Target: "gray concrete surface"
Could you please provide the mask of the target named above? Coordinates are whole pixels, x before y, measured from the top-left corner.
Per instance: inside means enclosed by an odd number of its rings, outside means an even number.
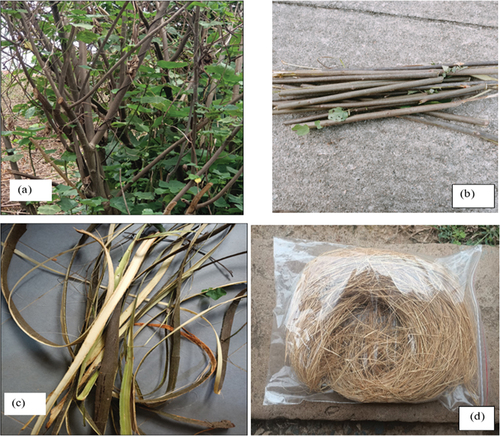
[[[439,257],[454,253],[459,249],[453,244],[389,244],[385,241],[392,240],[393,228],[378,226],[353,227],[347,226],[252,226],[251,238],[252,260],[252,330],[252,357],[251,390],[252,418],[266,420],[282,418],[306,420],[359,421],[367,420],[436,423],[457,423],[457,413],[449,411],[438,402],[418,404],[337,404],[305,402],[299,405],[262,406],[267,375],[273,310],[275,303],[273,249],[273,237],[295,238],[376,247],[389,247],[395,251],[408,252]],[[499,309],[499,265],[498,248],[485,247],[475,277],[476,294],[480,306],[487,339],[489,358],[488,364],[489,378],[489,405],[496,406],[496,419],[498,423],[499,389],[499,329],[498,325]]]
[[[306,136],[300,137],[282,122],[292,119],[291,115],[273,116],[273,212],[497,212],[493,209],[451,209],[451,184],[497,184],[497,146],[489,142],[467,135],[400,119],[372,120],[312,131]],[[498,2],[346,2],[273,2],[273,70],[296,69],[283,63],[319,67],[318,57],[328,66],[372,67],[487,60],[498,60]],[[449,112],[488,119],[490,123],[485,130],[493,134],[498,133],[498,105],[495,98],[466,104]]]

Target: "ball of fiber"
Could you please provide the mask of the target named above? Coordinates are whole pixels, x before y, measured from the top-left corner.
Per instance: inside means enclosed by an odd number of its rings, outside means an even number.
[[[286,354],[297,376],[312,391],[334,390],[348,399],[360,402],[422,402],[434,399],[461,384],[474,396],[478,369],[476,323],[470,300],[454,275],[443,265],[411,255],[373,249],[357,248],[342,248],[319,256],[305,267],[294,294],[287,319]]]

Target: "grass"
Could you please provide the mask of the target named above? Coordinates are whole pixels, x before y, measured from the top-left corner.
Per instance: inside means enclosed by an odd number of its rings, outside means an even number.
[[[479,226],[452,225],[447,226],[435,226],[439,243],[450,243],[458,245],[483,245],[498,246],[499,242],[499,226],[477,225]]]

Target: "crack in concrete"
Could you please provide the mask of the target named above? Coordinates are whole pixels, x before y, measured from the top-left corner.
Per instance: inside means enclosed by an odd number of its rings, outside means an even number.
[[[374,11],[362,10],[338,7],[331,5],[322,5],[304,2],[288,1],[275,1],[276,4],[282,4],[291,5],[299,7],[308,7],[318,9],[323,9],[343,11],[366,14],[366,15],[383,16],[397,17],[410,19],[419,21],[432,22],[455,25],[465,27],[469,27],[493,29],[498,29],[498,25],[496,26],[455,21],[454,20],[438,19],[427,18],[408,15],[403,15],[392,13]]]

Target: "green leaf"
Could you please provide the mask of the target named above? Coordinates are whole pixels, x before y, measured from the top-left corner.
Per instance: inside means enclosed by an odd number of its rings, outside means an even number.
[[[63,197],[58,203],[62,210],[67,213],[77,206],[78,206],[78,203],[77,202],[66,197]]]
[[[93,197],[95,198],[88,199],[84,199],[80,200],[81,203],[87,206],[94,208],[99,206],[106,200],[102,197]]]
[[[163,195],[169,192],[170,192],[170,190],[161,188],[156,188],[155,190],[155,194],[158,195]]]
[[[348,111],[344,111],[341,107],[335,107],[337,108],[330,109],[328,113],[328,119],[334,121],[340,122],[344,121],[348,118],[349,114]]]
[[[82,23],[70,23],[73,25],[71,26],[83,28],[89,30],[90,30],[94,27],[93,26],[92,24]]]
[[[140,113],[153,113],[154,111],[152,109],[143,107],[139,104],[127,104],[127,107],[134,111],[136,111]]]
[[[151,192],[136,192],[132,194],[137,198],[143,200],[153,200],[154,198],[154,194]]]
[[[60,159],[66,162],[76,162],[76,155],[77,154],[66,151],[61,155],[61,157]]]
[[[55,213],[61,212],[61,208],[57,205],[43,205],[45,206],[41,206],[38,208],[38,212],[39,214],[48,215],[57,214]]]
[[[200,2],[196,2],[197,1],[190,3],[190,4],[187,9],[187,10],[191,10],[192,9],[196,6],[199,6],[201,8],[206,8],[207,6],[208,5]]]
[[[144,215],[163,215],[163,213],[162,211],[156,212],[152,211],[154,210],[150,208],[146,208],[142,210],[141,214]]]
[[[188,116],[189,114],[189,106],[188,106],[178,110],[174,107],[173,107],[169,110],[168,115],[175,118],[183,118]]]
[[[168,189],[171,193],[176,194],[185,186],[185,184],[179,181],[175,180],[171,180],[169,183],[162,181],[159,182],[159,187]]]
[[[236,84],[242,81],[243,77],[242,73],[236,74],[233,67],[223,64],[217,65],[211,65],[206,67],[205,70],[210,73],[214,73],[214,78],[218,79],[223,77],[224,81],[228,82],[228,84]]]
[[[208,22],[200,21],[199,23],[202,27],[207,28],[216,26],[221,25],[224,23],[216,21]]]
[[[217,175],[222,179],[230,179],[231,177],[230,173],[228,172],[224,172],[224,173],[216,169],[212,171],[212,173]],[[224,183],[223,181],[222,183]]]
[[[117,209],[123,214],[128,215],[129,213],[127,210],[123,197],[119,196],[121,197],[115,197],[110,200],[110,206]],[[132,205],[127,201],[127,205],[128,205],[130,210]]]
[[[144,104],[145,103],[149,103],[154,105],[156,104],[167,105],[171,103],[170,100],[160,96],[145,96],[140,99],[140,102]]]
[[[314,122],[315,125],[318,130],[324,128],[321,126],[321,122],[322,121],[318,120]]]
[[[23,158],[23,154],[13,154],[15,155],[10,155],[2,157],[2,160],[5,161],[13,162],[17,162],[21,159]]]
[[[297,132],[298,136],[303,136],[308,134],[309,132],[309,128],[307,125],[303,125],[297,124],[292,129],[292,130]]]
[[[223,296],[227,294],[225,290],[221,288],[215,288],[215,289],[211,287],[207,289],[202,291],[203,294],[208,297],[212,298],[213,300],[217,300]]]
[[[243,202],[243,198],[241,194],[239,196],[235,196],[231,194],[228,194],[228,199],[232,202],[236,204],[242,204]]]
[[[36,107],[30,107],[30,108],[26,110],[24,115],[26,119],[30,119],[34,114],[36,110]]]
[[[223,197],[220,198],[214,202],[214,206],[222,208],[229,207],[229,205]]]
[[[159,61],[158,60],[157,65],[164,69],[182,68],[183,67],[187,66],[189,64],[186,62],[177,62],[163,61]]]
[[[117,121],[110,124],[112,125],[110,126],[115,127],[122,127],[127,125],[129,123],[123,122],[119,122]]]
[[[160,126],[164,121],[162,117],[156,117],[156,118],[152,126],[151,127],[153,130]]]
[[[9,136],[14,132],[12,131],[2,131],[1,134],[1,136]]]
[[[240,170],[229,166],[226,166],[227,171],[229,171],[230,173],[237,174],[238,172]]]
[[[13,109],[12,107],[13,112],[19,112],[23,110],[23,109],[27,107],[27,104],[23,103],[15,105],[14,105]]]
[[[140,159],[142,153],[140,149],[136,149],[124,148],[122,152],[126,155],[128,159],[132,161],[136,161]]]
[[[99,37],[100,36],[88,30],[84,30],[82,31],[77,33],[76,39],[85,43],[91,43],[96,41]]]
[[[149,127],[147,125],[143,124],[136,124],[135,126],[137,130],[137,131],[142,132],[149,133]]]
[[[72,188],[72,187],[60,184],[55,189],[55,190],[61,197],[63,196],[68,197],[77,195],[77,193],[76,189]]]
[[[45,126],[40,126],[39,124],[35,124],[25,129],[20,129],[23,130],[37,132],[37,131],[44,130],[45,128]]]

